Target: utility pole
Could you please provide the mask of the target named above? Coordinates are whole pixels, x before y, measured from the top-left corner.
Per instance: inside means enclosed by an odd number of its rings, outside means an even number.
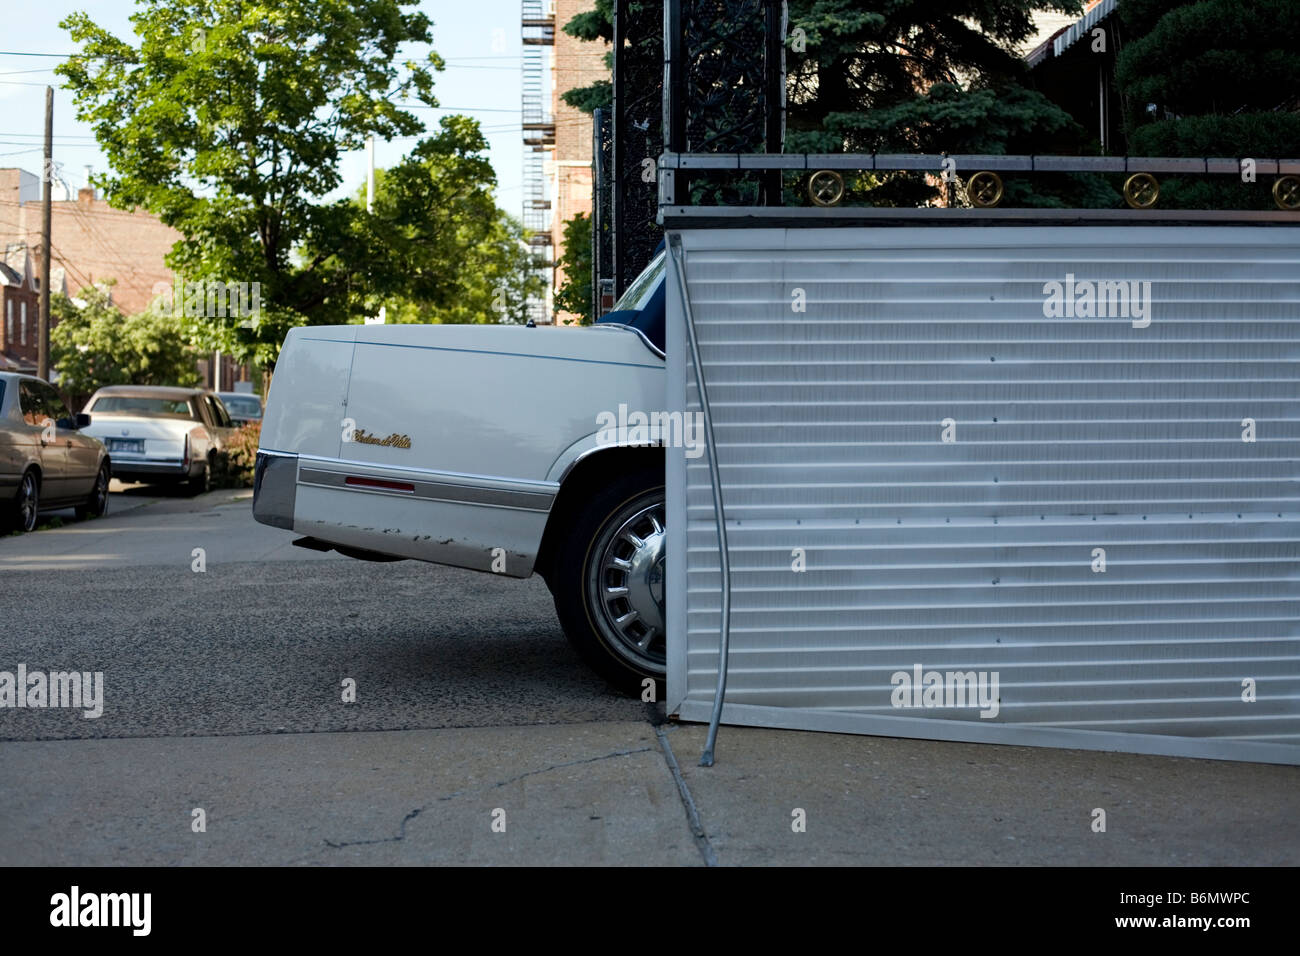
[[[374,159],[374,140],[372,135],[366,138],[367,168],[367,212],[372,213],[373,209],[375,190]]]
[[[49,359],[50,303],[50,265],[52,253],[51,234],[51,200],[53,172],[52,143],[53,88],[47,85],[46,96],[43,182],[42,240],[38,320],[38,376],[48,382],[50,373]]]
[[[374,142],[373,136],[367,136],[366,141],[367,163],[367,213],[373,213],[375,189]],[[365,324],[386,324],[386,307],[381,305],[378,316],[368,316],[364,319]]]

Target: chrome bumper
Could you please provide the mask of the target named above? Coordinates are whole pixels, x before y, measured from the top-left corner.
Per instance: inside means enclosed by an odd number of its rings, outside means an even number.
[[[296,495],[298,455],[275,452],[265,452],[258,450],[255,463],[253,513],[258,522],[288,530],[293,530],[294,511]]]

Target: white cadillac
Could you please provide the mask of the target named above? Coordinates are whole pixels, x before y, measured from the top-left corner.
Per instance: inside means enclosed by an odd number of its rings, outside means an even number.
[[[123,481],[163,484],[183,484],[192,495],[210,490],[216,455],[234,426],[227,411],[214,393],[196,388],[118,385],[101,387],[88,401],[84,410],[93,415],[92,424],[84,432],[104,442],[113,458],[113,477]]]
[[[254,510],[256,520],[304,535],[295,544],[369,560],[415,559],[523,578],[540,573],[552,592],[560,621],[571,643],[596,670],[617,686],[638,690],[646,677],[662,680],[665,668],[664,585],[664,458],[656,427],[618,428],[614,422],[639,422],[665,407],[663,260],[661,253],[597,326],[568,331],[512,326],[357,325],[293,329],[282,346],[264,417],[256,468]]]

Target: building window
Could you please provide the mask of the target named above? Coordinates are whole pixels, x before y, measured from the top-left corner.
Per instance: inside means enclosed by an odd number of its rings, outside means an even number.
[[[20,344],[27,345],[27,304],[25,301],[20,304]]]

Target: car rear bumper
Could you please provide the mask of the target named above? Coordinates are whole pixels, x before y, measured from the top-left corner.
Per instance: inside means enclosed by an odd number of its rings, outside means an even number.
[[[297,483],[298,455],[259,450],[256,457],[254,481],[253,514],[258,522],[293,531]]]
[[[190,468],[189,464],[179,459],[132,459],[112,458],[112,477],[125,481],[155,481],[161,479],[170,479],[181,480],[189,477]]]

